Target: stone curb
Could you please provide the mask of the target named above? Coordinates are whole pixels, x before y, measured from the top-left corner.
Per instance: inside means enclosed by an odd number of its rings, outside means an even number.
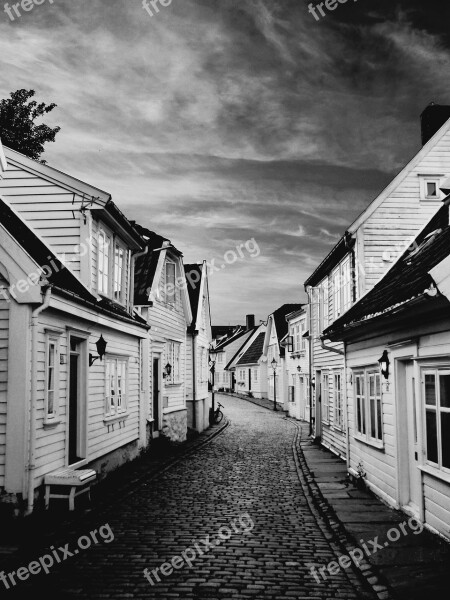
[[[308,465],[301,446],[302,430],[295,420],[285,419],[295,426],[297,431],[293,445],[294,456],[302,487],[308,491],[305,495],[312,511],[318,514],[318,523],[338,557],[343,554],[347,555],[353,550],[361,547],[356,545],[353,537],[346,529],[331,506],[323,495]],[[357,580],[363,579],[369,589],[380,600],[395,600],[396,596],[386,580],[381,575],[376,568],[364,557],[360,562],[360,569],[352,564],[352,571],[344,570],[348,575],[353,574],[350,578],[353,584]],[[332,540],[330,536],[330,530],[332,534]]]

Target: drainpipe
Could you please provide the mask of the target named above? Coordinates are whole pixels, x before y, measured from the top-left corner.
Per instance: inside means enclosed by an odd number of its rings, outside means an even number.
[[[321,344],[322,349],[339,354],[340,355],[345,356],[345,351],[329,346],[326,345],[323,338],[320,338]]]
[[[31,319],[31,331],[32,345],[31,350],[32,354],[31,359],[32,372],[31,381],[30,421],[29,428],[30,434],[29,445],[28,468],[28,488],[27,492],[28,496],[27,515],[33,512],[34,504],[34,472],[35,468],[36,434],[37,392],[36,383],[38,380],[38,363],[37,359],[38,343],[38,318],[41,312],[45,311],[49,307],[52,288],[48,286],[45,293],[43,304],[33,311]]]
[[[314,392],[313,379],[313,355],[314,347],[313,324],[313,318],[312,288],[307,286],[306,290],[308,301],[308,310],[309,308],[308,321],[309,337],[308,341],[309,345],[309,400],[310,404],[309,427],[309,436],[313,436],[313,396]]]

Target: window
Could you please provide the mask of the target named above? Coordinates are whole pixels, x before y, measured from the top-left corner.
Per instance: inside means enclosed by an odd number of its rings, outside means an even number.
[[[301,349],[301,334],[300,325],[296,325],[295,328],[295,349],[296,351],[300,351]]]
[[[303,337],[306,332],[306,323],[304,322],[302,322],[300,328],[300,348],[303,352],[306,348],[306,339]]]
[[[217,362],[218,364],[222,364],[223,362],[224,355],[223,353],[219,353],[218,355],[217,353]]]
[[[343,415],[343,406],[342,383],[342,373],[340,372],[334,374],[334,425],[340,429],[343,429],[344,424]]]
[[[295,387],[293,386],[289,386],[288,391],[289,402],[294,403],[295,403]]]
[[[105,370],[106,374],[105,378],[106,382],[106,414],[109,416],[114,416],[126,412],[126,388],[127,366],[127,360],[123,358],[119,358],[107,357],[105,361]]]
[[[46,373],[45,396],[45,420],[50,421],[56,417],[57,413],[57,403],[59,390],[58,377],[58,340],[55,338],[47,337],[46,352]]]
[[[172,367],[170,375],[167,376],[166,381],[167,384],[176,384],[180,383],[181,375],[180,362],[181,364],[181,344],[178,342],[168,342],[166,352],[167,350],[167,361]]]
[[[426,183],[426,197],[429,198],[437,198],[438,196],[438,190],[437,183],[428,181]]]
[[[320,315],[319,314],[320,321],[320,333],[329,326],[329,286],[328,279],[326,279],[319,285],[319,299],[320,309],[319,307]]]
[[[125,252],[123,248],[119,246],[115,246],[114,265],[114,299],[118,302],[123,303],[125,299],[124,296],[124,283],[125,261]]]
[[[422,383],[425,408],[425,421],[426,451],[427,461],[442,470],[450,470],[450,369],[435,370],[427,370],[423,372],[423,379]]]
[[[257,382],[258,380],[258,370],[256,369],[254,369],[254,382]]]
[[[175,285],[176,271],[176,264],[170,261],[166,261],[165,280],[165,294],[166,302],[170,304],[174,304],[176,300],[176,289]]]
[[[351,307],[353,300],[352,294],[353,286],[351,271],[351,260],[348,256],[333,273],[332,278],[333,317],[334,320],[338,318]],[[327,292],[327,297],[329,297],[329,292]],[[329,325],[329,319],[326,326]]]
[[[354,385],[356,405],[356,431],[358,435],[364,437],[369,442],[379,445],[383,440],[383,423],[381,385],[381,376],[378,370],[368,370],[354,374]]]
[[[109,295],[109,270],[110,248],[110,239],[103,230],[100,230],[98,237],[98,291],[105,295]]]
[[[321,396],[322,404],[322,421],[328,424],[329,420],[329,377],[328,373],[323,373],[322,376]]]

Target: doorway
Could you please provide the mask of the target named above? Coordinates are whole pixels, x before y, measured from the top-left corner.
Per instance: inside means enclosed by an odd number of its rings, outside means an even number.
[[[78,463],[86,457],[86,451],[85,447],[86,433],[85,410],[86,404],[85,387],[85,371],[82,360],[84,355],[84,351],[85,341],[71,336],[70,338],[69,383],[68,430],[68,464],[71,465]]]
[[[422,499],[422,479],[419,467],[420,461],[419,423],[418,419],[419,415],[417,400],[415,367],[413,361],[400,361],[398,365],[399,395],[399,430],[403,433],[399,437],[401,463],[400,474],[401,479],[400,490],[400,502],[406,512],[420,518]]]
[[[152,389],[153,409],[152,414],[154,422],[154,431],[160,431],[161,427],[160,406],[161,408],[161,394],[160,361],[161,363],[160,357],[153,357],[153,384]]]
[[[249,381],[248,391],[251,391],[252,389],[252,369],[248,369],[248,373]]]

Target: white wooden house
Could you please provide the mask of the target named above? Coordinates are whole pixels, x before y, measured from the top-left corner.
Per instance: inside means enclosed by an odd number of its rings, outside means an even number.
[[[309,421],[310,416],[309,371],[309,342],[307,338],[308,334],[308,316],[306,306],[287,315],[286,319],[288,326],[287,343],[285,344],[286,352],[287,392],[288,415],[299,420]]]
[[[135,286],[133,302],[135,308],[150,327],[149,336],[149,354],[144,358],[145,369],[143,377],[146,386],[149,386],[151,399],[147,411],[151,437],[158,437],[160,433],[172,441],[178,442],[186,440],[187,430],[187,409],[186,400],[188,373],[187,366],[188,327],[192,324],[192,313],[186,283],[182,254],[165,238],[135,223],[133,224],[145,242],[147,251],[137,258],[134,276]]]
[[[145,418],[145,392],[141,387],[141,358],[147,339],[147,325],[131,311],[130,286],[133,256],[143,248],[142,238],[112,202],[108,194],[47,166],[5,148],[6,165],[1,159],[0,198],[1,343],[0,347],[0,497],[17,507],[20,498],[25,499],[30,513],[47,475],[63,468],[93,468],[99,476],[137,455],[146,443]],[[101,360],[97,357],[105,350]],[[106,350],[101,345],[106,340]]]
[[[234,374],[234,378],[236,382],[236,391],[242,394],[257,398],[267,398],[267,359],[264,353],[264,343],[265,339],[266,325],[263,323],[253,331],[252,335],[249,337],[231,362],[227,366],[228,370]]]
[[[267,381],[268,399],[273,400],[275,395],[277,404],[280,404],[284,410],[288,411],[288,376],[285,357],[285,345],[281,343],[288,333],[288,325],[286,319],[287,315],[302,308],[302,304],[285,304],[275,311],[268,317],[264,347],[264,355],[267,359]],[[273,361],[276,361],[276,370],[273,369]]]
[[[238,330],[235,334],[228,337],[223,341],[219,343],[211,350],[210,354],[215,361],[214,370],[214,385],[217,390],[235,391],[239,393],[239,386],[237,386],[234,372],[230,371],[229,367],[245,343],[255,330],[255,322],[254,315],[247,315],[246,327]]]
[[[344,458],[347,452],[347,424],[344,419],[346,398],[342,383],[345,373],[344,347],[342,342],[328,341],[322,332],[351,308],[356,301],[370,291],[403,253],[440,207],[443,196],[440,186],[450,173],[450,121],[445,120],[450,114],[448,110],[442,118],[441,107],[429,106],[422,116],[422,127],[424,146],[408,164],[355,221],[332,250],[305,283],[310,311],[311,356],[310,391],[314,403],[312,421],[315,437],[321,440],[323,445]]]
[[[184,264],[187,286],[193,319],[188,329],[187,360],[187,377],[186,381],[188,418],[188,427],[200,432],[209,427],[209,415],[211,404],[208,387],[209,377],[209,350],[212,339],[207,266],[205,261],[201,264]]]
[[[347,412],[348,426],[348,468],[353,477],[362,477],[368,486],[387,503],[416,517],[433,530],[450,539],[450,232],[448,206],[444,206],[431,220],[412,245],[373,289],[324,332],[331,340],[345,343],[347,362],[345,382],[348,400]]]

